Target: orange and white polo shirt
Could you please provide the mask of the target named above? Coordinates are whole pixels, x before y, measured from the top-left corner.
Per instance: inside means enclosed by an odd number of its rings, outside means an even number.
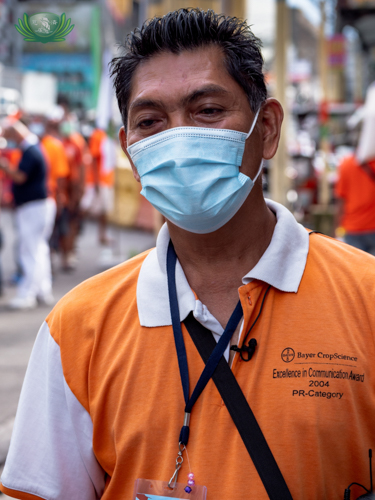
[[[123,500],[132,498],[134,480],[144,478],[167,481],[173,473],[177,450],[177,442],[184,415],[184,402],[169,312],[165,256],[170,236],[164,225],[158,237],[157,247],[83,283],[66,295],[48,316],[38,335],[24,382],[8,457],[1,480],[1,489],[10,496],[23,499],[92,500],[96,499]],[[278,218],[271,243],[257,264],[243,279],[239,294],[244,313],[242,330],[247,331],[257,315],[268,283],[272,285],[259,320],[250,336],[257,338],[257,348],[250,362],[243,362],[236,353],[231,367],[254,413],[294,498],[300,500],[334,500],[341,497],[350,483],[357,482],[369,486],[368,467],[368,449],[375,446],[374,414],[375,406],[374,334],[375,330],[375,258],[352,247],[317,234],[310,235],[285,208],[271,201],[266,201]],[[188,450],[191,467],[197,483],[208,486],[207,500],[250,499],[267,500],[267,494],[217,389],[211,379],[194,407],[191,416]],[[178,263],[176,277],[181,322],[192,311],[197,319],[219,339],[223,329],[190,288],[182,269]],[[194,387],[203,369],[203,362],[183,325],[189,369],[190,386]],[[183,482],[189,471],[185,460],[178,481]],[[351,495],[356,498],[363,492],[354,485]]]

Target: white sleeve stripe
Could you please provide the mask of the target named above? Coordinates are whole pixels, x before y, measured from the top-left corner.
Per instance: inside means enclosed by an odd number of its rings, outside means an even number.
[[[38,496],[38,498],[40,498],[44,500],[50,500],[45,497],[40,496],[41,495],[36,495],[36,494],[30,491],[18,489],[17,492],[23,493],[35,496]],[[3,486],[6,488],[8,488],[10,490],[15,490],[9,486],[2,481],[1,481]]]
[[[48,500],[95,500],[101,497],[105,487],[105,474],[95,458],[92,448],[93,425],[90,416],[71,391],[64,379],[59,346],[51,336],[48,325],[44,323],[39,332],[31,355],[22,390],[9,451],[1,481],[7,488],[32,494]]]

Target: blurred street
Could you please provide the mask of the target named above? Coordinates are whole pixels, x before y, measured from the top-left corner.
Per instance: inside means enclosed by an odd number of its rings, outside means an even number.
[[[41,324],[52,307],[40,306],[35,309],[26,311],[14,311],[7,309],[6,304],[15,293],[15,287],[10,287],[10,281],[15,269],[13,254],[14,234],[12,224],[12,215],[10,211],[4,211],[1,215],[1,226],[4,236],[4,248],[1,254],[1,263],[5,284],[3,296],[0,297],[0,340],[1,344],[0,355],[0,469],[1,471],[7,453],[18,400],[27,364],[36,335]],[[79,260],[76,271],[69,273],[62,273],[58,267],[54,275],[53,291],[56,302],[73,287],[107,267],[117,264],[124,260],[153,246],[155,241],[152,233],[135,230],[120,229],[109,227],[109,235],[112,240],[113,252],[109,251],[104,254],[97,242],[97,228],[95,223],[88,221],[85,225],[82,236],[78,239],[78,256]]]

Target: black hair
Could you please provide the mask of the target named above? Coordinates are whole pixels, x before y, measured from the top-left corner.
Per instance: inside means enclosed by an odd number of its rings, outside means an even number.
[[[161,17],[155,17],[145,22],[140,29],[136,29],[128,35],[123,46],[125,50],[124,55],[113,59],[111,63],[111,75],[114,79],[114,83],[117,99],[123,122],[126,129],[129,100],[133,74],[141,62],[157,54],[168,52],[176,54],[186,50],[192,50],[206,46],[215,45],[221,49],[224,55],[224,62],[229,74],[243,89],[248,97],[250,106],[253,112],[257,111],[261,104],[267,97],[267,91],[264,79],[263,68],[263,58],[260,50],[261,42],[252,32],[246,22],[234,17],[228,17],[217,14],[211,10],[204,11],[198,8],[177,9]]]

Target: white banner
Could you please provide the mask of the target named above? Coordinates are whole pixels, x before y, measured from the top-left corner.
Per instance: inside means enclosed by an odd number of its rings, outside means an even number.
[[[49,73],[29,72],[24,73],[22,85],[23,109],[27,112],[35,114],[45,114],[55,105],[57,96],[57,81],[55,76]]]
[[[375,82],[368,88],[364,110],[363,122],[357,152],[357,157],[360,162],[363,162],[371,159],[375,159],[375,90]]]

